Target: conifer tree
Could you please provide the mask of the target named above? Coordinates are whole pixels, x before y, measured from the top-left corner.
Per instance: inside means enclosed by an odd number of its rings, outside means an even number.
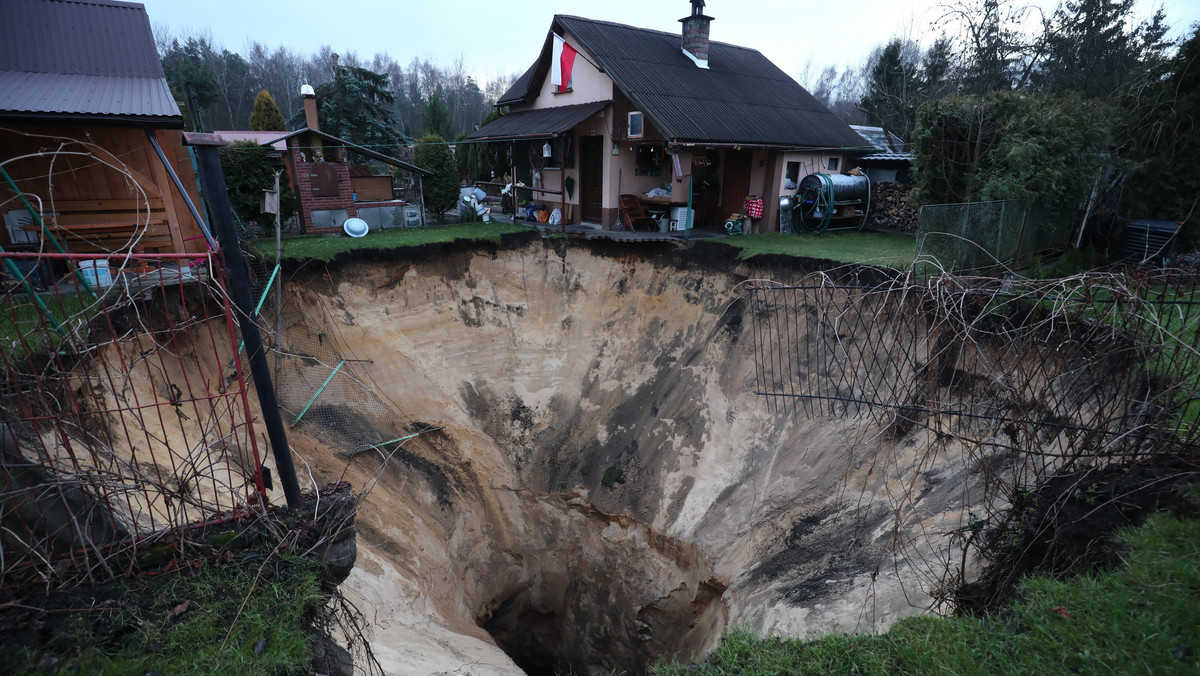
[[[259,91],[255,99],[253,111],[249,118],[250,129],[256,131],[287,131],[285,120],[274,99],[266,89]]]

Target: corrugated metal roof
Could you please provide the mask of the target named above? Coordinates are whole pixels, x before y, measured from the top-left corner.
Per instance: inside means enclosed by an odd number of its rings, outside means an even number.
[[[515,112],[503,116],[469,135],[466,140],[510,139],[519,138],[550,137],[569,130],[611,104],[611,100]]]
[[[179,115],[178,108],[164,79],[0,71],[0,110],[16,113],[44,113],[150,117]]]
[[[882,127],[878,127],[859,125],[849,125],[852,129],[875,148],[878,152],[859,157],[860,160],[884,161],[888,160],[903,161],[907,162],[913,160],[913,154],[906,151],[906,143],[895,134],[890,132],[885,132]]]
[[[258,145],[262,145],[275,141],[269,145],[274,149],[282,152],[286,150],[286,140],[279,138],[281,133],[287,133],[278,131],[229,130],[225,131],[217,131],[211,132],[229,142],[251,141]]]
[[[671,33],[565,15],[556,15],[551,31],[567,31],[596,61],[635,105],[648,115],[664,137],[675,141],[820,148],[867,148],[862,139],[800,85],[758,51],[721,42],[710,41],[708,69],[698,68],[682,50],[680,33]],[[538,62],[503,97],[513,103],[536,95],[536,84],[547,75],[550,51],[545,44]]]
[[[162,118],[167,124],[179,124],[183,119],[166,83],[147,15],[142,4],[104,0],[4,0],[4,18],[0,26],[0,110],[9,113],[36,113],[92,115],[146,119]]]

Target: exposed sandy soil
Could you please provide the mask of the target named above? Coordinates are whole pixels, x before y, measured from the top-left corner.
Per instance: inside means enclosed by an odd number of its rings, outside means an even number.
[[[291,423],[336,368],[338,373],[288,434],[304,488],[345,480],[366,491],[357,519],[359,559],[343,588],[374,624],[373,650],[389,674],[639,673],[661,658],[698,659],[734,625],[765,635],[804,636],[881,630],[946,593],[946,571],[960,566],[962,534],[970,513],[989,513],[983,490],[989,472],[1020,474],[1007,450],[983,457],[921,423],[891,426],[871,415],[825,417],[767,405],[755,360],[758,324],[744,287],[748,279],[793,279],[823,264],[790,258],[737,263],[730,248],[712,244],[681,251],[663,245],[527,240],[501,245],[462,245],[344,255],[328,266],[307,263],[287,272],[279,403]],[[154,524],[187,521],[190,504],[176,493],[229,508],[245,478],[243,411],[182,410],[159,437],[114,449],[113,471],[137,470],[160,487],[129,510]],[[120,377],[90,374],[91,385],[117,396],[150,400],[176,382],[231,383],[232,350],[209,355],[175,340],[144,349],[134,334],[127,350],[145,358]],[[947,366],[968,387],[984,387],[996,362],[1018,372],[1024,357],[983,348]],[[937,339],[895,327],[915,319],[883,306],[874,325],[838,328],[840,341],[869,330],[875,345]],[[1062,386],[1073,406],[1084,410],[1105,394],[1078,378]],[[199,322],[196,335],[220,345],[224,321]],[[956,394],[932,380],[926,395],[948,406]],[[342,454],[420,431],[420,436],[346,458]],[[161,457],[192,474],[173,477]],[[796,355],[803,378],[818,373]],[[847,350],[846,359],[871,360],[875,356]],[[1038,438],[1049,449],[1062,440]],[[891,371],[880,378],[914,378]]]
[[[344,476],[358,486],[379,475],[359,515],[360,563],[345,586],[379,623],[374,645],[388,673],[522,673],[495,644],[501,643],[531,673],[615,667],[635,672],[668,654],[691,660],[713,646],[726,626],[745,626],[761,634],[805,635],[876,630],[925,607],[948,558],[948,538],[980,495],[975,476],[957,452],[930,458],[931,441],[922,429],[893,440],[868,419],[826,419],[769,410],[755,390],[752,326],[740,282],[782,273],[703,255],[534,242],[502,250],[455,251],[384,261],[351,261],[295,274],[287,331],[314,333],[336,340],[339,358],[368,360],[344,367],[396,404],[404,420],[343,411],[338,419],[379,430],[380,439],[417,421],[443,429],[409,442],[383,469],[378,452],[358,455],[347,465],[334,454],[352,443],[335,430],[307,423],[293,430],[294,445],[320,483]],[[330,368],[311,364],[307,381],[319,384]],[[295,411],[305,401],[280,401]]]

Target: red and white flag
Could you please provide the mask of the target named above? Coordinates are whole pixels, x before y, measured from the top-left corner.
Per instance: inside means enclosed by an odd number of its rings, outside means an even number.
[[[570,88],[572,71],[577,51],[574,47],[565,42],[563,38],[554,33],[554,46],[552,58],[551,83],[557,87],[558,92],[565,92]]]

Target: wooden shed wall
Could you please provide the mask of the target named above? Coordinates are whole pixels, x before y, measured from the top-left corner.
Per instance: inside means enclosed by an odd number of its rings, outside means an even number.
[[[123,127],[0,126],[0,159],[30,156],[4,165],[21,191],[41,197],[43,213],[59,212],[62,224],[163,221],[164,239],[169,234],[169,249],[178,252],[197,252],[206,250],[206,243],[183,198],[173,184],[148,139],[143,128]],[[182,144],[182,131],[159,129],[153,133],[197,208],[201,208],[189,152]],[[1,213],[22,208],[7,185],[0,185]],[[9,243],[7,228],[0,227],[0,241]],[[143,196],[151,201],[153,210],[147,218]],[[87,246],[71,247],[68,241],[69,250],[87,250]],[[154,247],[164,252],[167,247]]]

